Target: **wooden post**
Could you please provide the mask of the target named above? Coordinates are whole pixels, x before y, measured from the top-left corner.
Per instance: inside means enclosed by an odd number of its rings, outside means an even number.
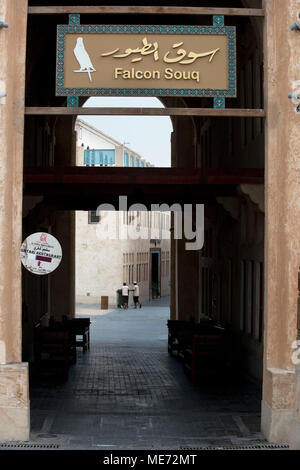
[[[298,4],[291,0],[280,2],[273,0],[265,0],[266,14],[264,35],[265,77],[265,106],[267,114],[265,137],[266,181],[265,185],[266,199],[265,264],[264,348],[264,365],[262,411],[262,430],[265,437],[272,442],[288,442],[295,401],[295,366],[292,360],[292,346],[297,337],[297,289],[298,283],[297,274],[300,263],[300,193],[299,170],[299,116],[295,111],[293,104],[288,98],[288,92],[293,91],[293,84],[298,78],[298,59],[297,52],[299,36],[288,27],[297,19],[299,12]]]
[[[22,240],[22,183],[23,161],[24,105],[25,66],[27,12],[27,0],[0,0],[0,19],[8,23],[8,28],[0,29],[0,82],[3,95],[0,99],[0,138],[1,142],[0,151],[0,441],[7,440],[29,440],[29,412],[28,369],[27,364],[22,363],[22,321],[20,248]]]

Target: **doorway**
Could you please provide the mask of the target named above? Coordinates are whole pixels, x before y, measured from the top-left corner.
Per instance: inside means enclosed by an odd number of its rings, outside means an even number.
[[[159,249],[151,249],[150,252],[150,298],[152,299],[156,299],[161,297],[161,250]]]

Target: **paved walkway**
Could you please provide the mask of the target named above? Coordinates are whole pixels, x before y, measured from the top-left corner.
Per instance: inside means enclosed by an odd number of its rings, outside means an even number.
[[[172,449],[193,448],[205,445],[249,444],[261,441],[260,426],[260,392],[254,384],[231,382],[208,386],[204,384],[193,385],[183,371],[182,364],[167,354],[167,330],[166,323],[169,316],[168,299],[160,299],[140,309],[98,311],[90,306],[80,307],[78,316],[91,316],[91,349],[84,355],[79,348],[77,363],[71,367],[68,382],[49,382],[48,378],[31,380],[31,443],[42,444],[52,444],[62,449]]]

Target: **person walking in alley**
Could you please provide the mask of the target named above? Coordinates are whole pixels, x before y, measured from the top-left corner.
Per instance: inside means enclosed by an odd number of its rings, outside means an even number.
[[[139,300],[139,287],[137,283],[138,282],[134,282],[133,294],[133,298],[135,307],[136,310],[138,304],[139,305],[141,309],[142,305]]]
[[[124,309],[128,309],[128,302],[129,292],[129,288],[126,283],[127,282],[124,282],[122,288],[123,303],[123,307]]]

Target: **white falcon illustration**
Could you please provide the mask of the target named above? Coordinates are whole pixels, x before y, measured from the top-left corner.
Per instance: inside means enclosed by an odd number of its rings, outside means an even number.
[[[88,73],[90,81],[92,81],[91,72],[95,72],[96,70],[91,62],[91,60],[85,48],[82,37],[78,37],[76,45],[74,49],[74,54],[80,66],[80,70],[74,70],[74,72],[84,72]]]

